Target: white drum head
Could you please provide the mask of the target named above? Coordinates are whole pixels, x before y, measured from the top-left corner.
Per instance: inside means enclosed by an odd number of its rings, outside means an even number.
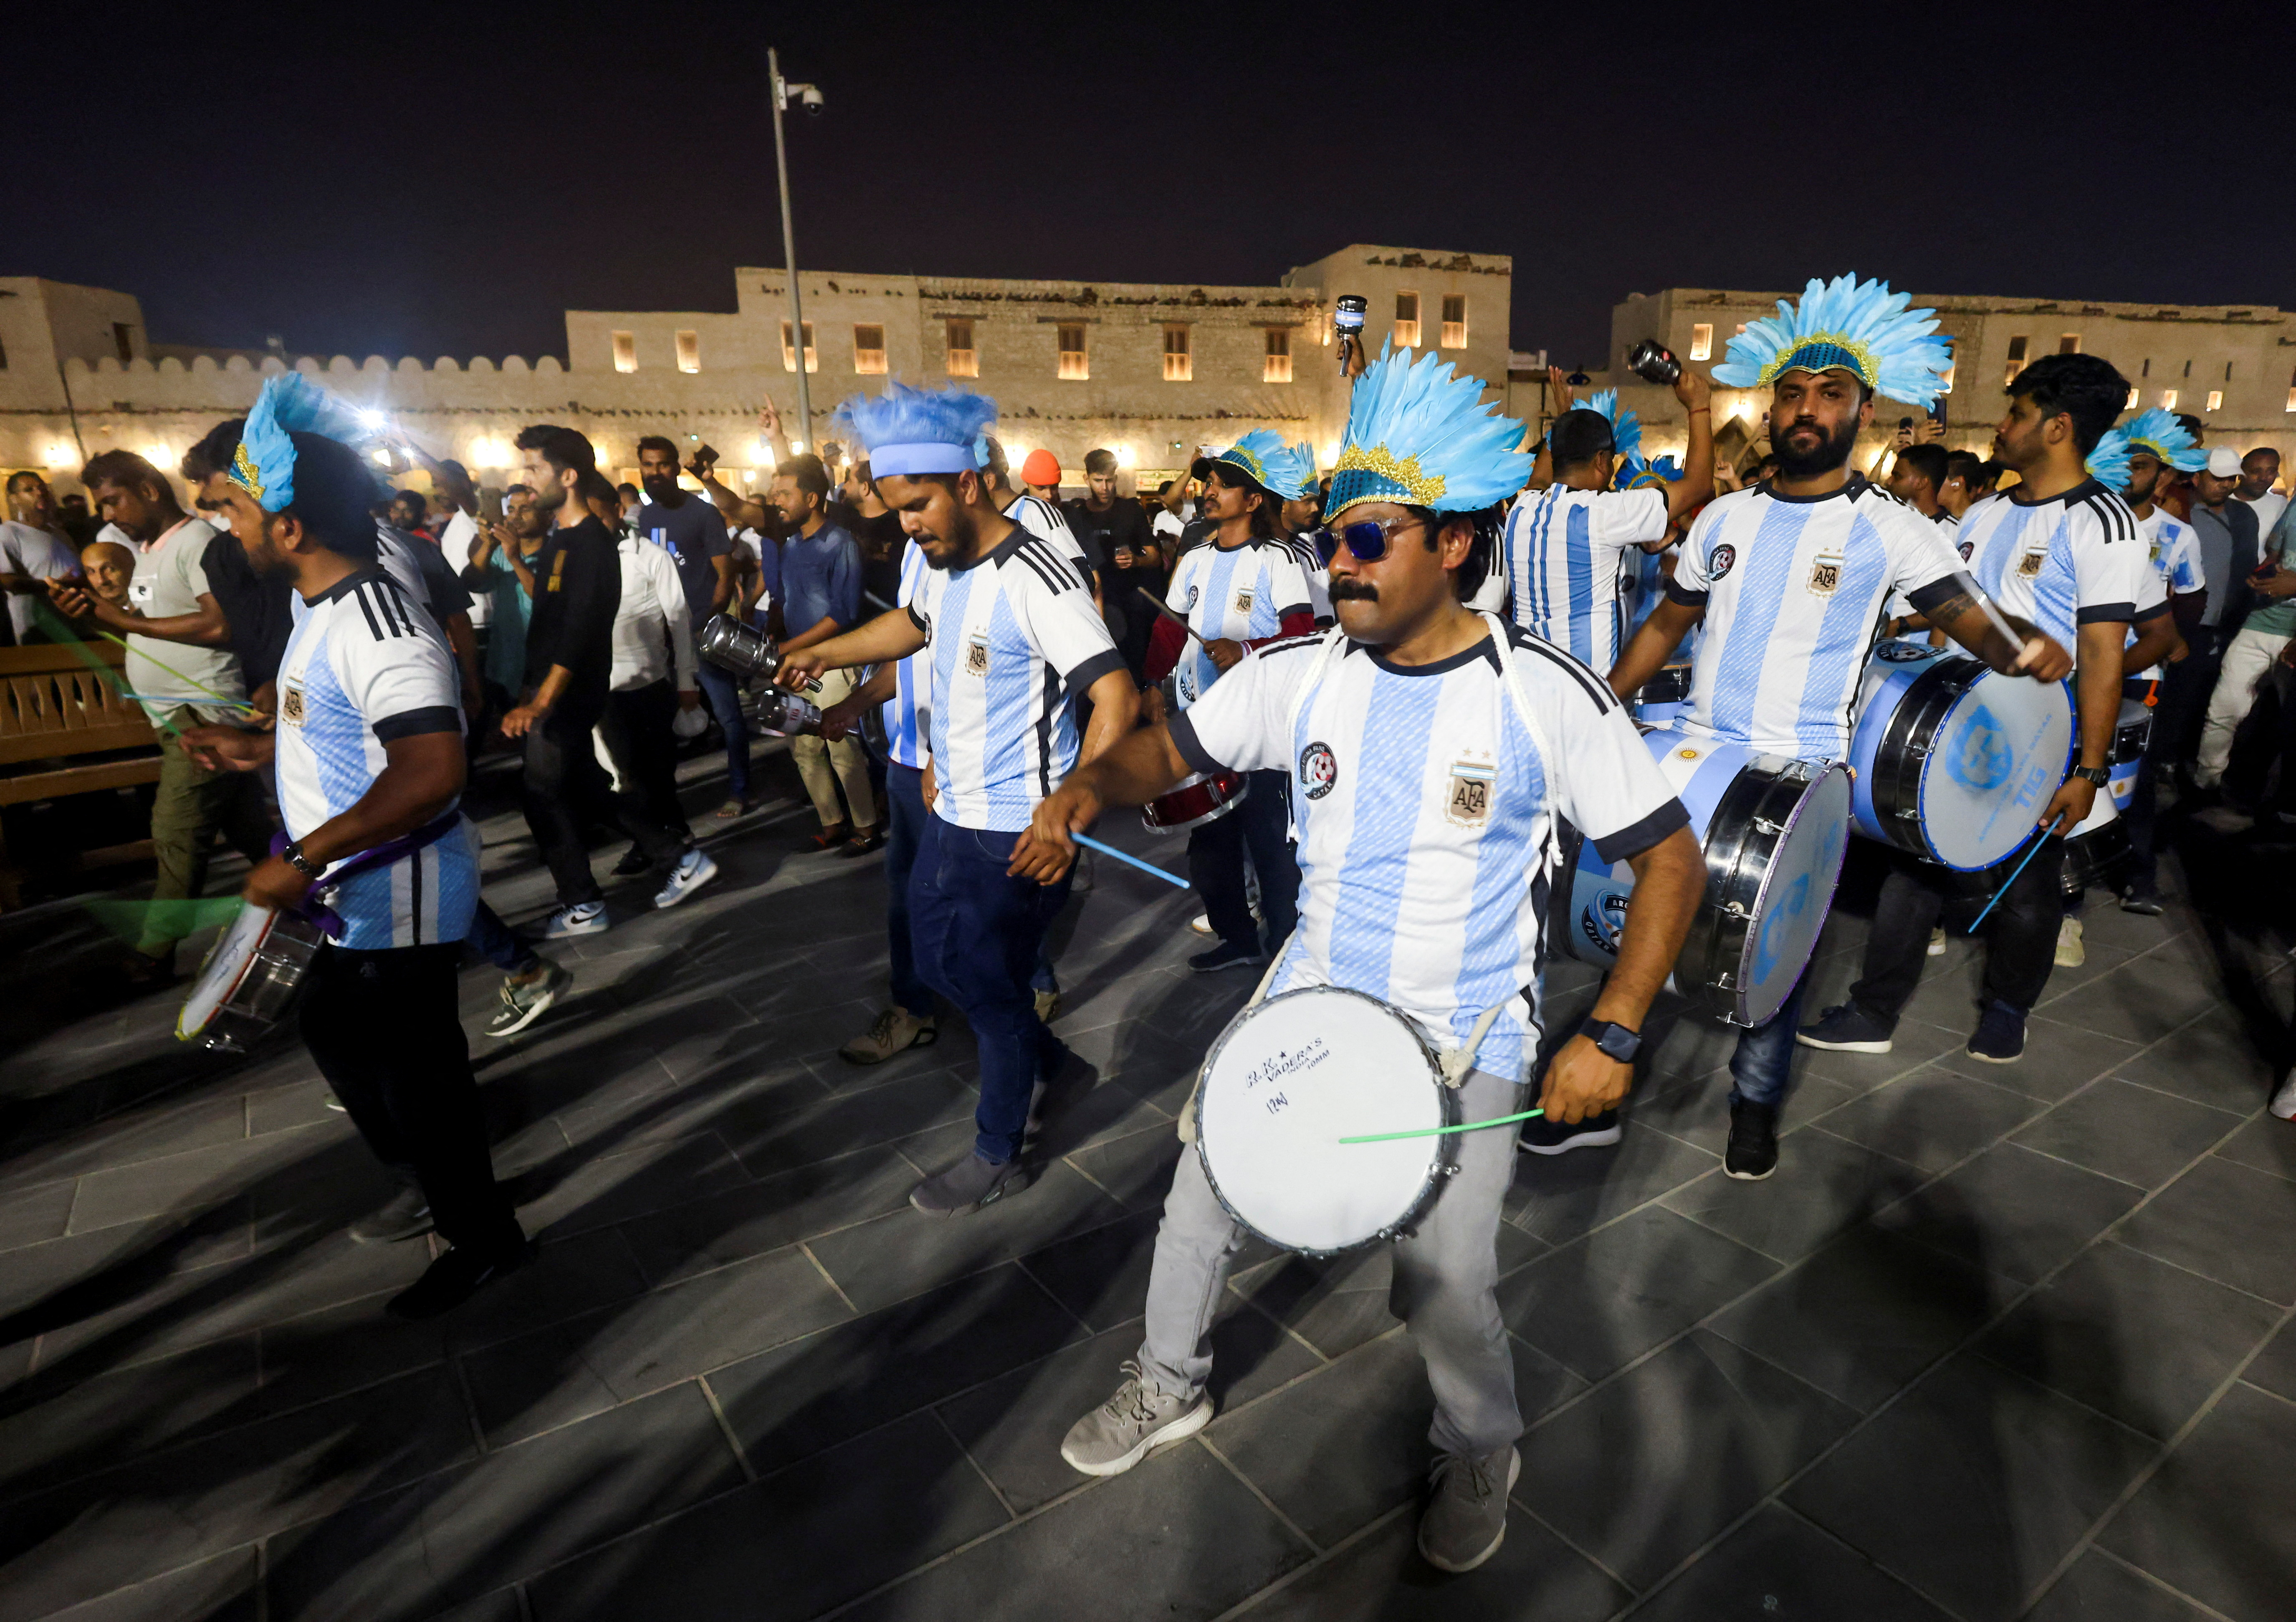
[[[2063,685],[1988,672],[1975,681],[1939,723],[1922,774],[1920,797],[1922,831],[1939,861],[1965,872],[1989,866],[2014,850],[2024,839],[2062,777],[2075,734],[2072,707]]]
[[[1341,1143],[1341,1138],[1445,1126],[1447,1094],[1431,1050],[1403,1016],[1374,998],[1336,987],[1311,987],[1282,994],[1242,1012],[1209,1054],[1197,1113],[1197,1147],[1214,1191],[1232,1215],[1267,1241],[1293,1251],[1332,1252],[1370,1241],[1414,1216],[1447,1156],[1447,1137],[1429,1135],[1365,1143]]]
[[[176,1034],[181,1040],[195,1040],[238,987],[277,917],[275,910],[249,903],[211,949],[179,1015]]]
[[[1806,790],[1762,882],[1742,954],[1738,996],[1745,1025],[1759,1026],[1778,1012],[1807,965],[1829,912],[1847,846],[1850,816],[1850,782],[1845,769],[1829,765]]]

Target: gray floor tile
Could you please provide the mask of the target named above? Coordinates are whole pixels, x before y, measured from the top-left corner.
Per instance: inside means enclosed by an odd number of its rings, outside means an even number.
[[[53,1614],[45,1622],[182,1622],[196,1618],[201,1622],[255,1622],[259,1614],[256,1594],[258,1577],[255,1551],[250,1547],[233,1551]]]
[[[1832,1111],[1822,1119],[1821,1129],[1934,1175],[1972,1154],[2038,1114],[2044,1106],[2026,1094],[1934,1068],[1923,1068]]]
[[[1789,1489],[1786,1502],[1970,1622],[2005,1622],[2154,1454],[2150,1441],[2015,1374],[1963,1355],[1931,1373]]]
[[[19,1149],[0,1170],[0,1188],[12,1189],[94,1174],[241,1143],[247,1137],[245,1109],[237,1094],[226,1093],[179,1101],[170,1099],[126,1110],[69,1133]],[[156,1175],[174,1184],[181,1177],[164,1169]]]
[[[2251,1167],[2296,1181],[2296,1125],[2266,1113],[2255,1117],[2235,1133],[2217,1152],[2223,1158]]]
[[[1502,1547],[1486,1564],[1467,1574],[1451,1577],[1427,1565],[1416,1553],[1417,1508],[1411,1505],[1312,1568],[1245,1613],[1254,1622],[1452,1622],[1466,1617],[1499,1622],[1594,1622],[1614,1615],[1629,1598],[1628,1592],[1519,1509],[1511,1511]]]
[[[247,1135],[253,1137],[276,1131],[341,1120],[341,1117],[327,1106],[331,1093],[327,1082],[316,1077],[290,1085],[246,1094]]]
[[[627,1299],[642,1292],[645,1282],[619,1233],[611,1230],[590,1233],[542,1246],[535,1262],[481,1292],[446,1319],[451,1346],[459,1350],[476,1349]]]
[[[1975,1350],[2158,1438],[2171,1436],[2276,1326],[2282,1314],[2267,1303],[2110,1241],[2091,1248],[1980,1340]]]
[[[289,1171],[299,1159],[323,1152],[339,1139],[340,1126],[323,1125],[270,1134],[259,1139],[233,1141],[92,1172],[81,1178],[71,1217],[71,1232],[78,1233],[160,1216],[190,1217],[241,1198],[257,1183]]]
[[[2238,1125],[2238,1116],[2107,1077],[2064,1102],[2013,1135],[2014,1143],[2148,1189],[2160,1186]]]
[[[1143,1312],[1160,1212],[1141,1212],[1028,1254],[1021,1262],[1031,1276],[1095,1332],[1139,1317]]]
[[[1237,1271],[1231,1286],[1327,1357],[1336,1357],[1395,1328],[1398,1321],[1389,1310],[1393,1252],[1390,1246],[1376,1245],[1339,1257],[1316,1260],[1297,1257],[1283,1257]]]
[[[1718,1170],[1665,1196],[1661,1204],[1781,1261],[1796,1261],[1926,1181],[1925,1175],[1912,1166],[1832,1135],[1823,1125],[1781,1141],[1780,1174],[1762,1182],[1731,1180]]]
[[[1008,1521],[1005,1512],[946,1432],[931,1417],[921,1414],[676,1516],[641,1536],[615,1543],[540,1575],[527,1586],[535,1622],[622,1622],[634,1618],[742,1618],[755,1622],[815,1617]]]
[[[1501,1282],[1498,1295],[1503,1315],[1516,1334],[1586,1378],[1599,1378],[1753,1288],[1777,1270],[1778,1263],[1670,1211],[1652,1208],[1530,1264]]]
[[[261,1373],[257,1338],[250,1334],[88,1379],[69,1373],[32,1379],[8,1394],[0,1408],[0,1498],[24,1495],[258,1415],[254,1398]]]
[[[1967,1053],[1965,1043],[1950,1046],[1934,1061],[1937,1068],[2052,1102],[2068,1095],[2097,1077],[2129,1061],[2142,1051],[2137,1042],[2036,1014],[2028,1019],[2026,1057],[2009,1065],[1991,1064]]]
[[[1798,1048],[1795,1057],[1796,1076],[1832,1080],[1867,1092],[1917,1070],[1966,1042],[1967,1026],[1934,1026],[1914,1018],[1902,1019],[1892,1035],[1892,1051],[1884,1056]]]
[[[1855,1229],[1800,1267],[1778,1278],[1714,1321],[1713,1330],[1859,1409],[1870,1410],[1981,1326],[2013,1285],[1955,1259],[1868,1225]]]
[[[2164,1191],[2124,1226],[2118,1237],[2130,1246],[2283,1305],[2296,1303],[2296,1249],[2284,1243],[2258,1243],[2258,1235],[2285,1231],[2296,1214],[2296,1185],[2270,1175],[2210,1156]]]
[[[1781,1507],[1767,1504],[1635,1613],[1637,1622],[1946,1622],[1947,1614],[1833,1538]]]
[[[2273,1065],[2258,1049],[2249,1031],[2228,1009],[2195,1020],[2161,1037],[2142,1053],[2117,1066],[2113,1073],[2144,1085],[2244,1114],[2263,1105],[2270,1097],[2276,1079]]]
[[[442,1362],[447,1347],[447,1326],[437,1321],[413,1323],[393,1317],[385,1308],[387,1295],[376,1294],[268,1325],[260,1331],[263,1381],[257,1401],[265,1413],[283,1413]]]
[[[2094,1548],[2083,1554],[2029,1615],[2029,1622],[2207,1622],[2209,1615],[2180,1595]]]
[[[2043,1009],[2050,1019],[2144,1044],[2156,1042],[2219,1004],[2221,990],[2175,959],[2157,951],[2142,955],[2061,997],[2045,1000]]]
[[[2263,1348],[2243,1373],[2245,1380],[2296,1402],[2296,1327],[2284,1327]]]
[[[1521,1155],[1507,1200],[1507,1220],[1548,1244],[1562,1243],[1699,1177],[1719,1164],[1719,1141],[1726,1124],[1717,1126],[1714,1150],[1697,1147],[1660,1131],[1628,1126],[1616,1148],[1578,1150],[1557,1156]]]
[[[1875,1224],[2006,1276],[2031,1282],[2064,1261],[2131,1208],[2143,1197],[2142,1190],[2007,1143],[1987,1150],[1962,1167],[1875,1216]]]
[[[1194,1151],[1178,1139],[1173,1122],[1155,1119],[1136,1131],[1076,1150],[1067,1156],[1068,1163],[1132,1211],[1160,1213],[1172,1185],[1174,1172],[1182,1154]],[[1129,1097],[1123,1088],[1111,1086],[1100,1090]]]
[[[666,1143],[644,1145],[616,1155],[563,1157],[570,1164],[547,1167],[511,1182],[521,1224],[537,1239],[554,1240],[648,1215],[709,1196],[750,1187],[753,1180],[716,1135],[701,1135]]]
[[[1525,1468],[1514,1496],[1555,1529],[1636,1588],[1647,1588],[1849,1429],[1857,1421],[1856,1411],[1718,1337],[1695,1332],[1546,1420],[1526,1438]]]
[[[2296,1524],[2286,1512],[2287,1484],[2296,1479],[2296,1403],[2236,1384],[2098,1536],[2102,1546],[2239,1622],[2276,1622],[2288,1615],[2292,1573],[2296,1573]]]
[[[0,1194],[0,1252],[64,1235],[75,1191],[75,1181],[67,1179]]]
[[[647,1278],[657,1287],[901,1209],[919,1178],[914,1167],[892,1147],[859,1151],[623,1222],[620,1231]]]
[[[972,1116],[976,1104],[970,1079],[945,1069],[795,1106],[778,1094],[738,1100],[718,1113],[716,1127],[750,1172],[760,1178]]]

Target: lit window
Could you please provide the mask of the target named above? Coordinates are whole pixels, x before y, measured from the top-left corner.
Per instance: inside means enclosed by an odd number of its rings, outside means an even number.
[[[2210,390],[2208,395],[2204,411],[2214,412],[2220,408],[2223,401],[2223,394],[2221,390]]]
[[[2026,362],[2030,339],[2025,335],[2016,335],[2010,339],[2007,351],[2005,386],[2013,381]]]
[[[1710,358],[1712,348],[1713,328],[1711,324],[1694,324],[1692,330],[1692,340],[1689,350],[1689,358],[1693,361],[1705,361]]]
[[[2078,354],[2081,352],[2081,335],[2078,333],[2066,333],[2061,335],[2058,353],[2067,355]]]
[[[1190,381],[1193,374],[1189,325],[1184,324],[1167,324],[1163,329],[1163,380],[1168,381]]]
[[[974,323],[972,318],[951,317],[947,319],[946,371],[949,376],[972,378],[979,376],[978,354],[975,347]]]
[[[783,357],[785,371],[793,373],[798,369],[791,322],[784,319],[781,324]],[[806,372],[811,373],[818,371],[818,358],[816,347],[814,323],[805,322],[803,331],[803,340]]]
[[[2292,386],[2289,391],[2285,410],[2289,413],[2296,413],[2296,386]]]
[[[1290,349],[1290,330],[1286,328],[1269,328],[1265,330],[1265,355],[1262,381],[1272,383],[1290,383],[1292,380],[1292,365]]]
[[[2178,391],[2173,389],[2161,390],[2161,409],[2173,411],[2177,404]]]
[[[1948,394],[1953,391],[1955,375],[1957,368],[1957,363],[1948,363],[1939,374],[1939,393]]]
[[[614,369],[619,373],[634,373],[637,368],[634,333],[627,331],[614,331],[611,335],[611,342]]]
[[[1393,342],[1399,347],[1417,347],[1421,342],[1420,297],[1416,292],[1398,292],[1396,297],[1395,319],[1392,331]]]
[[[1057,324],[1058,362],[1056,377],[1064,381],[1084,381],[1089,379],[1089,361],[1086,345],[1086,329],[1084,324]]]
[[[857,324],[853,327],[854,371],[861,374],[882,374],[887,371],[883,327],[880,324]]]
[[[1442,321],[1440,332],[1440,348],[1461,348],[1467,345],[1466,299],[1464,295],[1443,295],[1441,307]]]
[[[689,330],[681,330],[674,333],[677,367],[681,372],[689,373],[699,373],[700,360],[698,332]]]

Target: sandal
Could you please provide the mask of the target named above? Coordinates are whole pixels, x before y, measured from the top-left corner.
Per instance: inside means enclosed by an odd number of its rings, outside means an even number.
[[[846,843],[852,834],[850,823],[841,821],[814,835],[810,844],[816,850],[827,851]]]
[[[855,835],[846,842],[840,853],[840,857],[847,858],[859,857],[879,850],[885,843],[884,835],[879,828],[873,827]]]
[[[753,799],[730,799],[718,807],[715,814],[718,818],[729,820],[750,814],[755,810],[758,802]]]

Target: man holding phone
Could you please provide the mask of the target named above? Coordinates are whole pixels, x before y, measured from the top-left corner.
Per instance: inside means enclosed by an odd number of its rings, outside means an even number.
[[[1118,462],[1112,451],[1096,447],[1085,457],[1086,496],[1065,504],[1070,525],[1100,580],[1105,623],[1136,681],[1142,675],[1154,616],[1136,597],[1138,590],[1160,596],[1162,581],[1162,555],[1139,502],[1117,497]]]

